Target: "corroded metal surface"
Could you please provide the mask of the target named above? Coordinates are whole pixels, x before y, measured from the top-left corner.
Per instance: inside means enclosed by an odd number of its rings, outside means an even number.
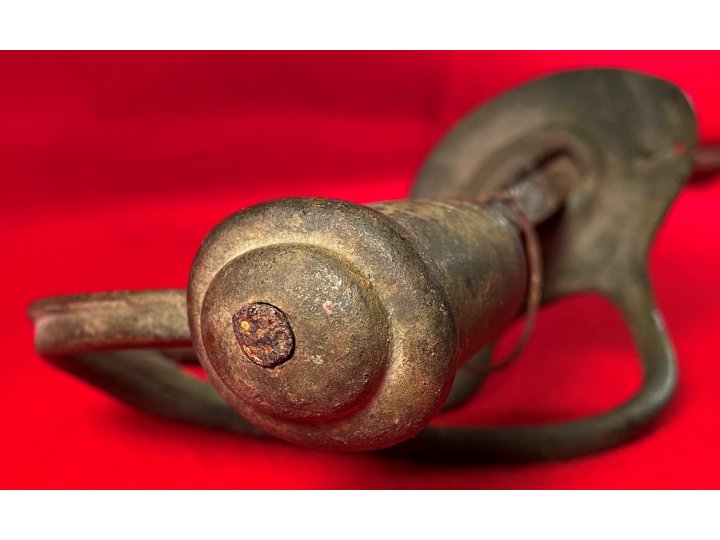
[[[321,199],[282,199],[252,207],[225,220],[204,240],[193,265],[188,293],[188,311],[193,342],[204,344],[197,352],[209,378],[231,407],[270,434],[301,444],[337,449],[371,449],[392,445],[416,433],[430,421],[446,398],[458,363],[504,328],[522,307],[527,279],[523,248],[516,229],[501,208],[459,201],[399,201],[366,207],[346,202]],[[248,302],[267,302],[285,313],[295,334],[295,351],[289,360],[270,371],[243,360],[227,316]]]
[[[689,173],[696,144],[694,116],[682,92],[670,84],[645,75],[617,70],[586,70],[541,79],[493,101],[463,120],[434,151],[417,179],[412,199],[365,206],[325,199],[281,199],[249,208],[224,220],[206,237],[193,263],[185,304],[183,291],[124,292],[47,299],[32,305],[38,351],[52,362],[139,408],[172,418],[244,432],[263,432],[303,445],[334,449],[361,450],[394,446],[393,451],[445,459],[525,459],[569,457],[621,443],[645,430],[671,397],[676,377],[673,351],[653,302],[645,265],[653,234]],[[645,382],[639,394],[615,410],[593,418],[546,426],[501,428],[425,427],[442,406],[458,406],[472,395],[491,368],[491,342],[524,308],[528,289],[528,259],[514,209],[538,227],[544,263],[543,302],[590,289],[609,297],[625,316],[644,362]],[[192,345],[213,387],[185,373],[175,364]]]
[[[294,336],[287,318],[281,310],[267,303],[254,302],[241,307],[232,317],[233,330],[238,343],[248,359],[263,367],[274,367],[291,357],[294,347]]]

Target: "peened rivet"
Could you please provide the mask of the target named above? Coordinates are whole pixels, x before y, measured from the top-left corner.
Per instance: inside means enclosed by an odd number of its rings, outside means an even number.
[[[291,326],[283,312],[274,306],[266,303],[251,303],[244,306],[232,316],[232,320],[234,333],[238,343],[245,356],[251,361],[263,367],[275,367],[291,357],[294,347],[294,337]]]

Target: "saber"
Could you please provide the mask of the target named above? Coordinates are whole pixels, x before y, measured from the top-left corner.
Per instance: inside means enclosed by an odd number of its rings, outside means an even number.
[[[210,427],[277,437],[300,445],[337,450],[379,450],[452,461],[557,459],[576,456],[621,444],[645,432],[671,398],[676,384],[675,356],[650,288],[646,259],[655,232],[693,168],[697,144],[695,116],[685,95],[676,86],[651,76],[623,70],[581,70],[539,79],[500,97],[467,116],[436,147],[418,175],[409,199],[362,206],[345,201],[311,198],[279,199],[251,207],[226,218],[203,240],[192,266],[187,290],[129,291],[66,296],[39,300],[30,307],[37,351],[54,365],[149,413]],[[479,390],[485,378],[517,356],[530,333],[538,306],[585,290],[602,294],[618,308],[631,330],[643,366],[644,382],[637,394],[613,410],[587,419],[538,426],[478,427],[427,426],[443,407],[458,407]],[[493,359],[492,344],[512,321],[526,314],[523,336],[509,359]],[[181,364],[198,360],[207,374],[207,381],[186,373]]]

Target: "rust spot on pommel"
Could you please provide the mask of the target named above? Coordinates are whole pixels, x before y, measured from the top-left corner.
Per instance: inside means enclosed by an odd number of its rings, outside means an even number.
[[[267,303],[252,303],[244,306],[232,316],[233,327],[236,338],[242,350],[249,360],[263,367],[275,367],[289,358],[292,354],[294,347],[294,335],[285,315],[277,308]]]

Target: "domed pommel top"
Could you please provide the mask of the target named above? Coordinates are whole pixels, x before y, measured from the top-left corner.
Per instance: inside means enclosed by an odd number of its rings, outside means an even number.
[[[389,354],[388,324],[380,302],[365,280],[344,261],[326,250],[309,245],[279,244],[255,249],[232,260],[213,279],[205,296],[202,314],[202,338],[206,353],[214,371],[237,396],[257,410],[280,418],[295,419],[327,419],[336,417],[361,405],[377,387]]]

